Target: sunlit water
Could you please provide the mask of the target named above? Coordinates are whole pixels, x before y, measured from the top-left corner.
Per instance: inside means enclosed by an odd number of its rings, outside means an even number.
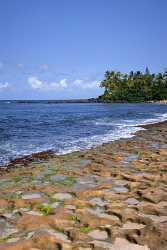
[[[0,103],[0,165],[8,162],[12,159],[33,153],[51,149],[55,151],[58,154],[63,154],[92,147],[121,138],[128,138],[133,136],[135,132],[141,129],[136,125],[148,124],[166,120],[167,118],[167,105],[151,104],[48,104],[42,103],[20,104],[12,102],[1,102]]]

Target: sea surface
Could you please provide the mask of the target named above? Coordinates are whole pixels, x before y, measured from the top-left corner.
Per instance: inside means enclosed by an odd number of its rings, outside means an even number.
[[[167,105],[153,104],[97,104],[93,103],[87,104],[48,104],[44,102],[32,103],[21,103],[6,101],[0,101],[0,165],[7,164],[10,160],[37,152],[48,150],[54,150],[55,153],[59,154],[63,154],[94,147],[101,144],[116,140],[120,138],[128,138],[134,136],[135,132],[141,129],[140,127],[135,127],[138,125],[149,124],[167,120]]]

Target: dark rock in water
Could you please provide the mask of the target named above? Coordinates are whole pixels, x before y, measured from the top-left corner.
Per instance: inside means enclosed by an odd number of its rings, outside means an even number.
[[[28,166],[29,163],[34,162],[34,164],[39,163],[44,160],[45,160],[54,156],[56,154],[51,150],[47,150],[49,151],[38,152],[40,153],[34,153],[30,155],[22,157],[20,157],[16,159],[10,161],[10,163],[5,166],[0,166],[0,170],[3,171],[9,171],[11,167],[12,168],[14,167],[16,168],[18,166]]]

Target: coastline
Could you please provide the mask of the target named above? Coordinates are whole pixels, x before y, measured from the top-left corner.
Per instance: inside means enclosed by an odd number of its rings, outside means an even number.
[[[119,101],[121,100],[113,101],[106,101],[102,100],[99,98],[90,98],[86,99],[79,99],[55,100],[0,100],[0,103],[4,103],[9,104],[13,103],[20,104],[37,104],[41,103],[48,104],[82,104],[82,103],[84,104],[89,103],[87,104],[94,103],[96,104],[99,103],[118,103],[116,104],[121,103],[130,103],[134,104],[139,103],[144,103],[163,104],[167,104],[167,100],[154,100],[139,102],[129,102],[125,100]]]
[[[20,166],[30,166],[28,165],[34,162],[37,163],[43,161],[49,160],[53,158],[61,157],[70,155],[78,153],[78,154],[83,153],[83,154],[88,151],[99,149],[99,147],[104,147],[111,144],[116,143],[116,144],[122,141],[123,140],[130,140],[139,135],[142,130],[140,130],[135,132],[132,135],[132,137],[126,138],[120,138],[120,139],[104,143],[88,149],[74,151],[69,153],[63,154],[57,154],[52,150],[48,150],[42,151],[35,153],[30,154],[13,159],[6,164],[2,165],[0,165],[0,175],[4,172],[8,171],[6,172],[12,171],[12,169],[17,167]],[[167,120],[163,121],[158,122],[142,125],[137,125],[133,127],[137,127],[142,128],[148,130],[146,129],[162,126],[160,125],[166,124],[167,126]]]
[[[167,237],[166,233],[167,223],[167,146],[167,121],[155,124],[145,125],[141,126],[147,129],[136,132],[134,137],[127,139],[123,139],[102,145],[92,149],[58,156],[50,155],[46,153],[45,157],[31,159],[29,162],[17,163],[15,168],[8,172],[4,171],[0,179],[0,213],[1,217],[0,232],[0,250],[26,250],[35,248],[38,249],[58,249],[69,250],[96,249],[94,250],[124,248],[136,250],[165,250],[167,247]]]
[[[146,124],[151,123],[160,122],[166,119],[166,106],[162,106],[162,110],[160,104],[154,105],[150,104],[146,105],[145,104],[137,105],[132,104],[132,105],[127,104],[128,108],[136,110],[134,113],[139,109],[139,114],[144,109],[152,110],[151,112],[155,113],[155,115],[149,115],[147,120],[147,112],[143,111],[146,113],[144,118],[140,115],[141,120],[132,122],[130,117],[125,119],[126,122],[122,121],[115,126],[115,122],[110,121],[109,124],[105,117],[102,123],[101,120],[93,121],[94,127],[92,130],[91,125],[91,123],[86,124],[83,118],[82,120],[84,125],[88,126],[88,130],[93,131],[88,135],[79,136],[82,134],[82,128],[80,132],[80,127],[78,127],[78,136],[69,138],[69,134],[66,138],[66,133],[61,137],[63,142],[59,143],[56,138],[59,133],[59,126],[61,129],[61,125],[56,127],[52,137],[52,132],[48,130],[46,125],[46,132],[45,134],[43,128],[47,122],[47,117],[44,121],[40,119],[42,126],[38,128],[37,123],[29,128],[25,123],[24,133],[29,135],[26,142],[19,131],[16,133],[13,126],[10,133],[15,134],[19,138],[16,141],[15,136],[12,142],[12,137],[8,140],[5,136],[5,131],[2,135],[5,141],[5,146],[1,145],[0,170],[12,168],[15,165],[23,164],[26,165],[33,160],[40,160],[48,158],[50,154],[51,155],[55,154],[59,155],[81,150],[83,151],[95,147],[104,143],[109,143],[115,140],[119,140],[121,138],[127,138],[133,136],[136,131],[139,130],[140,124]],[[103,110],[108,110],[108,104],[92,104],[92,108],[95,112],[96,109]],[[120,105],[116,105],[109,104],[109,106],[114,115],[115,109],[119,109]],[[44,107],[44,112],[52,112],[52,106],[49,105],[49,107]],[[21,104],[17,109],[21,109],[24,115],[25,106]],[[15,105],[9,105],[9,110],[14,111],[15,109]],[[36,104],[32,106],[37,110],[42,108]],[[66,110],[70,109],[75,110],[75,105],[69,106]],[[16,127],[22,126],[22,122],[16,119],[18,123]],[[33,130],[36,130],[37,134],[37,137],[31,136],[34,132]],[[100,131],[100,126],[105,125],[104,131]],[[87,105],[83,104],[84,105],[81,109],[87,110]],[[121,104],[121,109],[126,109],[126,103],[125,106]],[[55,110],[59,109],[59,105],[55,105]],[[44,132],[44,138],[38,135]],[[6,133],[8,133],[8,123],[6,126]],[[50,124],[54,125],[53,119],[51,119]],[[112,129],[112,123],[113,123],[116,128]],[[94,133],[93,130],[97,130],[98,129],[98,133]],[[34,116],[32,112],[30,112],[30,116]],[[15,118],[13,117],[13,121],[15,125]],[[28,122],[31,124],[31,117]],[[26,109],[30,109],[27,104]],[[26,143],[30,141],[30,146]],[[158,112],[160,108],[161,112]],[[116,132],[112,132],[116,129]],[[66,130],[68,135],[68,129]],[[2,129],[3,132],[3,126]],[[77,133],[73,131],[72,132]]]

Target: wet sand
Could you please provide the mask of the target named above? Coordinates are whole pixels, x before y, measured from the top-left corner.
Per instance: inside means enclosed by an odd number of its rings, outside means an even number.
[[[64,249],[89,250],[93,249],[130,250],[167,250],[167,121],[158,124],[142,126],[146,129],[136,133],[135,137],[128,139],[124,139],[89,150],[82,152],[77,152],[61,156],[54,156],[50,151],[15,161],[6,168],[1,170],[0,183],[0,250],[7,250],[40,250]]]

